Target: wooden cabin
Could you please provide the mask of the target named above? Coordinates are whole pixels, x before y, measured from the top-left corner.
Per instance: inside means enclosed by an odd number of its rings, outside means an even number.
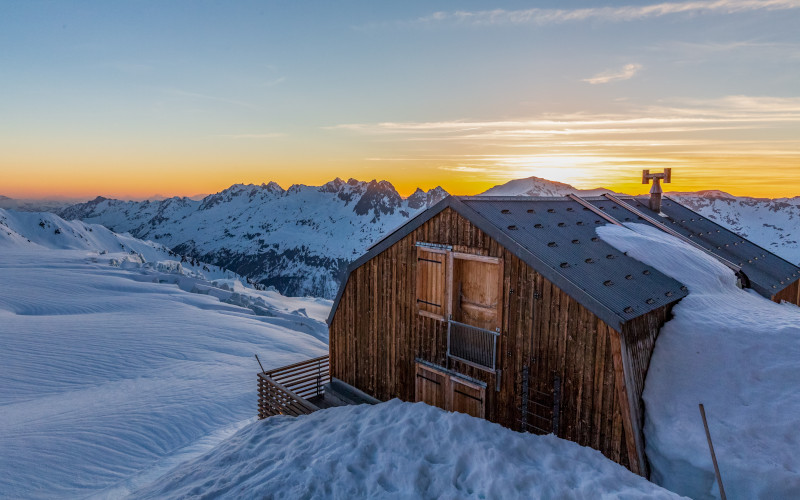
[[[410,221],[374,246],[351,266],[329,317],[331,376],[379,400],[398,399],[418,401],[483,418],[520,431],[550,433],[596,449],[635,472],[646,476],[648,471],[644,452],[641,390],[658,330],[669,317],[672,306],[688,293],[682,284],[613,248],[598,238],[594,228],[609,221],[575,200],[483,197],[463,198],[449,197]]]
[[[655,205],[642,197],[618,197],[610,194],[592,198],[448,197],[377,242],[349,268],[329,316],[330,355],[258,374],[260,418],[278,414],[298,415],[341,404],[373,403],[394,398],[417,401],[483,418],[516,430],[553,434],[596,449],[640,475],[650,475],[644,451],[642,389],[657,335],[674,305],[689,292],[684,285],[608,245],[596,236],[597,225],[633,222],[649,224],[714,256],[736,273],[741,284],[777,302],[785,301],[800,305],[800,269],[666,197]]]
[[[552,434],[596,449],[636,473],[650,475],[644,451],[642,389],[656,339],[674,304],[687,294],[687,287],[608,245],[596,236],[597,225],[638,222],[652,225],[702,249],[732,268],[744,284],[773,300],[800,303],[800,269],[666,197],[658,212],[649,211],[646,199],[608,195],[582,199],[573,195],[562,198],[493,197],[448,197],[381,240],[351,265],[329,315],[330,371],[333,381],[377,400],[399,399],[417,401],[487,419],[516,430]]]

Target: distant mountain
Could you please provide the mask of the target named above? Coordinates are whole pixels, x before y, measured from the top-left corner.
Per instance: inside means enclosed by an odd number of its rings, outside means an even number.
[[[126,254],[124,259],[116,259],[117,265],[138,264],[147,264],[163,271],[168,267],[170,272],[210,279],[228,278],[237,280],[241,277],[221,267],[205,263],[177,253],[162,244],[150,241],[142,241],[130,235],[118,234],[99,224],[88,224],[82,221],[67,221],[55,214],[47,212],[26,212],[0,208],[0,249],[34,251],[42,247],[53,250],[80,250],[96,253],[113,255]]]
[[[578,189],[568,184],[557,182],[533,176],[526,178],[513,180],[501,185],[495,186],[480,194],[488,196],[525,196],[558,197],[570,194],[577,194],[581,196],[596,196],[605,193],[614,193],[613,191],[604,188],[600,188],[585,190]]]
[[[285,190],[273,182],[260,185],[236,185],[198,201],[187,198],[171,198],[159,201],[121,201],[101,197],[66,208],[59,213],[65,218],[101,224],[117,232],[128,232],[138,238],[153,240],[166,245],[177,252],[225,267],[265,285],[273,286],[285,295],[308,295],[331,298],[335,295],[347,265],[363,253],[369,245],[412,217],[448,195],[440,186],[426,192],[419,189],[404,200],[389,182],[347,180],[337,179],[320,186],[294,185]]]
[[[767,198],[737,197],[721,191],[701,191],[697,192],[671,192],[665,194],[704,216],[728,228],[793,263],[800,264],[800,197],[771,199]]]
[[[57,212],[76,203],[84,201],[82,199],[55,198],[51,199],[44,198],[42,199],[14,199],[0,194],[0,209],[9,209],[17,211],[34,212]]]

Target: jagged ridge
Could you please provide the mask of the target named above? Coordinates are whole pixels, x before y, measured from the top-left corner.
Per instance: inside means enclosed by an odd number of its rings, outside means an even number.
[[[114,200],[100,197],[88,202],[71,206],[61,211],[61,217],[102,224],[117,232],[129,232],[138,238],[155,240],[168,246],[177,252],[225,267],[263,284],[274,286],[285,295],[310,295],[330,298],[335,295],[347,265],[361,254],[374,241],[448,195],[441,187],[426,191],[419,190],[404,200],[390,182],[373,180],[369,182],[337,178],[321,186],[293,185],[285,190],[274,182],[258,185],[237,184],[199,201],[176,197],[154,202],[138,202]]]

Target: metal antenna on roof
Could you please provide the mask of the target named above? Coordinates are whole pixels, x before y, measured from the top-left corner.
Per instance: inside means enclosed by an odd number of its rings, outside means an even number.
[[[662,173],[650,173],[649,169],[642,170],[642,184],[649,184],[651,179],[654,181],[650,192],[649,208],[656,213],[661,213],[662,189],[660,183],[662,179],[666,183],[671,183],[671,168],[665,168]]]

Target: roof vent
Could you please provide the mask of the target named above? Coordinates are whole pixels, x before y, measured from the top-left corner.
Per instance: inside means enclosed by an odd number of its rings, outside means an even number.
[[[642,177],[642,184],[649,184],[652,179],[653,183],[650,193],[649,208],[656,213],[661,214],[662,195],[663,193],[660,182],[662,178],[665,183],[671,183],[671,168],[665,168],[662,173],[653,173],[652,175],[648,169],[643,170]]]

